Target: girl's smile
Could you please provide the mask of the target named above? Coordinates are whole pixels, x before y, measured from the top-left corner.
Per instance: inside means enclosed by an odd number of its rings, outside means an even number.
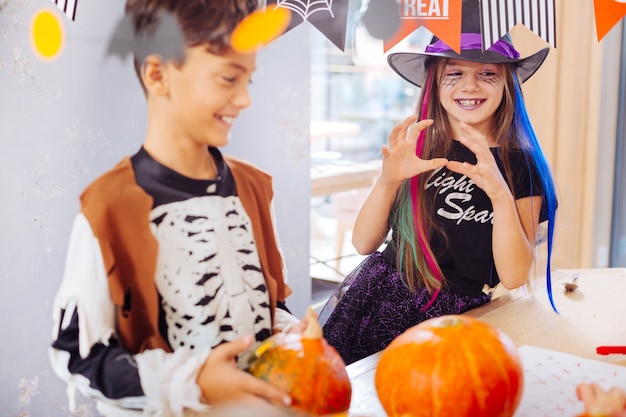
[[[485,100],[479,99],[456,99],[458,100],[454,100],[459,104],[459,106],[467,110],[471,110],[475,109],[485,102]]]

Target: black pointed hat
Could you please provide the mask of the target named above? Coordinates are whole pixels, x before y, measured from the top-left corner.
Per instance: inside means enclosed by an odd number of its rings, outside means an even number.
[[[410,83],[421,87],[425,79],[427,65],[429,60],[438,57],[451,58],[484,63],[509,63],[514,65],[521,82],[526,82],[540,67],[549,53],[549,47],[544,48],[525,58],[521,58],[519,53],[514,47],[508,34],[496,41],[490,48],[483,52],[482,47],[482,37],[480,27],[480,13],[479,0],[463,0],[462,7],[461,50],[460,54],[453,50],[443,42],[434,36],[423,53],[409,52],[390,53],[387,58],[388,63],[393,70]]]

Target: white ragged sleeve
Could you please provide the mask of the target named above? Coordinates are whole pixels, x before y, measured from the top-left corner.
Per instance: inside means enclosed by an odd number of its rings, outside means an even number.
[[[280,308],[276,308],[275,313],[274,322],[274,326],[273,330],[276,332],[290,332],[291,328],[300,322],[298,318],[286,311]]]
[[[49,351],[52,366],[56,374],[68,383],[68,394],[70,401],[70,409],[73,409],[75,390],[97,400],[99,412],[108,417],[123,417],[139,415],[154,417],[184,417],[206,412],[210,409],[202,400],[201,392],[196,383],[198,373],[208,356],[210,349],[199,351],[180,349],[170,354],[160,349],[147,350],[139,354],[117,355],[115,361],[126,360],[133,362],[138,371],[143,397],[105,398],[103,394],[93,388],[87,378],[79,374],[70,374],[68,369],[70,353],[52,347]],[[108,282],[99,244],[86,218],[80,213],[75,219],[69,242],[65,270],[60,288],[54,301],[53,312],[53,339],[58,340],[59,329],[64,330],[68,328],[74,312],[78,311],[79,341],[79,354],[83,359],[88,357],[93,346],[99,343],[111,347],[109,340],[115,336],[115,306],[110,296]]]
[[[150,417],[182,417],[191,411],[201,413],[210,411],[210,407],[201,401],[202,395],[199,387],[196,383],[199,372],[207,358],[211,349],[207,348],[201,351],[193,351],[187,348],[181,348],[171,353],[167,353],[159,349],[147,350],[135,356],[137,363],[144,393],[147,399],[147,404],[143,414]]]
[[[85,358],[89,353],[93,345],[99,342],[107,346],[111,337],[115,332],[115,307],[110,295],[107,277],[99,244],[97,239],[94,235],[90,225],[84,215],[79,214],[75,219],[70,237],[66,258],[65,270],[60,288],[54,301],[53,310],[54,327],[53,332],[53,339],[57,339],[59,327],[66,328],[73,315],[74,309],[78,310],[79,320],[79,348],[81,357]],[[64,322],[60,323],[62,310],[65,310]]]
[[[80,318],[78,322],[79,356],[84,359],[88,357],[93,346],[99,343],[109,347],[109,341],[115,332],[114,304],[110,296],[107,277],[99,244],[86,218],[80,213],[74,221],[68,245],[64,275],[53,305],[53,340],[57,340],[60,331],[68,329],[75,311]],[[109,401],[96,389],[92,388],[90,381],[84,376],[78,373],[73,374],[69,372],[70,353],[51,347],[49,351],[49,357],[52,367],[56,374],[68,384],[67,391],[70,411],[75,411],[75,396],[77,391],[88,397],[93,397],[100,401]],[[146,400],[142,397],[127,397],[114,402],[120,407],[141,408]]]

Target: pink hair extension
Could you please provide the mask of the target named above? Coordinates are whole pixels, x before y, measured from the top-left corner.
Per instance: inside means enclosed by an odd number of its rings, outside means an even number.
[[[432,70],[428,72],[428,74],[425,86],[425,90],[423,96],[420,116],[420,120],[426,119],[428,114],[428,108],[431,85],[434,77],[433,73],[436,71]],[[422,157],[424,148],[425,140],[425,134],[423,129],[420,133],[416,146],[416,154],[418,157]]]
[[[432,275],[440,284],[442,280],[438,267],[426,239],[423,219],[418,208],[418,196],[419,190],[417,177],[411,178],[411,194],[413,209],[415,216],[414,225],[420,247],[424,255],[425,260],[428,266],[429,271],[425,271],[425,279],[430,279]],[[431,70],[428,74],[422,101],[420,120],[426,119],[428,114],[428,108],[430,92],[434,76],[435,71]],[[425,144],[425,131],[421,130],[416,146],[416,155],[422,158]],[[437,288],[429,301],[421,310],[425,311],[432,305],[441,289]]]

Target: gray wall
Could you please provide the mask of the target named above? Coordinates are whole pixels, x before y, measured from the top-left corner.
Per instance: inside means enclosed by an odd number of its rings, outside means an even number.
[[[124,0],[79,0],[76,22],[61,17],[67,36],[66,48],[56,61],[44,62],[34,57],[29,45],[29,23],[38,8],[55,6],[50,0],[0,0],[0,193],[3,202],[0,206],[0,296],[0,319],[3,325],[0,335],[0,417],[68,416],[64,386],[51,371],[47,357],[51,334],[51,304],[61,278],[71,223],[78,209],[78,195],[87,184],[126,154],[135,152],[143,138],[145,123],[144,99],[128,60],[104,59],[108,35],[122,15]],[[310,301],[309,258],[309,155],[308,150],[309,86],[308,27],[301,25],[259,53],[257,71],[251,91],[253,104],[236,123],[227,151],[249,159],[274,175],[278,228],[294,294],[288,301],[296,314],[301,317]],[[91,402],[78,401],[82,416],[96,415]]]

